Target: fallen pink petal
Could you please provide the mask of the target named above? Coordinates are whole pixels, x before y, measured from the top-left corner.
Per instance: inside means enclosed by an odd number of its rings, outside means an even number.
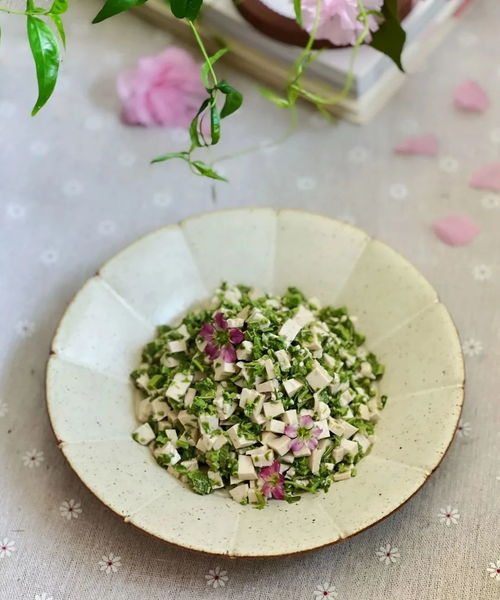
[[[477,235],[480,230],[478,226],[467,217],[463,216],[448,216],[433,223],[433,230],[438,238],[445,243],[451,246],[461,246],[469,244]]]
[[[439,151],[439,143],[437,137],[431,134],[409,137],[401,141],[395,148],[395,152],[401,154],[431,156],[436,156]]]
[[[484,189],[492,191],[500,191],[500,162],[495,162],[483,166],[473,173],[469,181],[469,183],[473,188]]]
[[[471,80],[467,80],[459,85],[454,91],[453,98],[455,105],[462,110],[473,112],[483,112],[489,108],[490,102],[488,95],[478,82]]]
[[[146,126],[188,127],[206,94],[199,75],[199,65],[187,51],[173,46],[156,55],[144,57],[138,60],[136,67],[120,73],[117,80],[117,90],[122,106],[121,118],[125,124]]]

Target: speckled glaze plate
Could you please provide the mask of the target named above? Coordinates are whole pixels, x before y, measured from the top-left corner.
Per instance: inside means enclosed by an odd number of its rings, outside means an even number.
[[[243,209],[204,214],[147,235],[113,257],[78,293],[66,312],[55,337],[47,375],[47,398],[51,422],[61,450],[85,485],[105,504],[126,521],[163,540],[198,551],[238,557],[272,557],[307,551],[346,539],[388,516],[419,490],[442,459],[452,439],[462,408],[464,371],[459,339],[452,321],[433,288],[416,269],[392,249],[352,226],[315,214],[292,210]],[[325,304],[346,305],[358,318],[358,329],[367,335],[367,344],[387,367],[381,390],[390,397],[377,428],[373,452],[358,464],[358,477],[332,485],[330,492],[304,496],[298,504],[273,501],[264,511],[239,505],[221,493],[198,497],[156,464],[149,450],[130,439],[135,426],[134,391],[128,376],[138,362],[142,346],[152,338],[156,324],[173,322],[194,304],[210,296],[222,280],[256,286],[260,291],[282,293],[292,284]]]

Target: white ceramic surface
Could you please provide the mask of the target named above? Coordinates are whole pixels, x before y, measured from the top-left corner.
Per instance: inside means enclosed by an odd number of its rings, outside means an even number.
[[[448,313],[427,281],[399,254],[354,227],[309,212],[263,209],[243,209],[202,215],[143,237],[112,259],[77,294],[62,320],[53,345],[47,376],[48,406],[53,427],[62,450],[82,481],[110,508],[131,523],[164,540],[196,550],[233,556],[273,556],[308,551],[349,537],[389,515],[417,491],[440,462],[454,435],[463,400],[463,363],[458,336]],[[368,335],[367,345],[379,355],[387,370],[381,389],[391,397],[377,427],[374,451],[359,464],[358,477],[333,485],[328,493],[305,497],[297,504],[273,502],[263,511],[234,503],[219,492],[209,497],[198,497],[157,465],[149,450],[133,442],[129,436],[134,425],[133,390],[127,375],[136,365],[142,345],[152,338],[154,324],[174,321],[191,306],[207,298],[222,280],[256,286],[262,291],[282,292],[291,284],[326,303],[346,305],[358,318],[358,329]]]

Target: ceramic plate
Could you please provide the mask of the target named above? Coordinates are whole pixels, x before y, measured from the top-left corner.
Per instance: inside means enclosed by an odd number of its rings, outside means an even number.
[[[194,550],[237,557],[267,557],[307,551],[343,540],[378,522],[402,505],[421,487],[441,461],[453,437],[462,407],[464,373],[460,344],[453,322],[431,286],[400,254],[354,227],[325,217],[301,211],[261,209],[244,209],[203,214],[145,236],[115,256],[81,289],[65,313],[54,340],[47,373],[48,407],[57,442],[74,470],[90,490],[124,520],[161,539]],[[381,388],[390,398],[376,429],[376,440],[371,454],[358,463],[358,477],[333,485],[327,494],[306,495],[296,504],[273,501],[262,511],[236,503],[222,493],[199,497],[157,465],[148,449],[131,440],[131,431],[137,426],[134,414],[134,390],[128,377],[139,361],[142,346],[153,338],[156,324],[173,322],[194,304],[209,297],[223,280],[257,287],[261,291],[282,294],[289,285],[298,286],[306,295],[318,297],[323,304],[346,305],[358,319],[357,327],[367,336],[367,344],[387,367]]]

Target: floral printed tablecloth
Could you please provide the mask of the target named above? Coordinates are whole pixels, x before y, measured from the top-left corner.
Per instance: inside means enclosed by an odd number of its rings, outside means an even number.
[[[147,160],[162,152],[183,148],[186,132],[129,128],[120,123],[114,86],[115,74],[144,54],[157,52],[171,41],[168,36],[128,14],[96,27],[88,24],[99,2],[74,3],[69,15],[69,46],[56,95],[35,120],[28,116],[36,94],[33,68],[24,36],[24,21],[15,17],[3,18],[0,63],[0,312],[3,320],[0,336],[0,599],[5,600],[145,600],[244,599],[431,600],[500,598],[500,307],[500,194],[472,189],[467,182],[474,169],[500,159],[500,70],[498,65],[500,6],[497,0],[478,0],[427,63],[416,72],[375,121],[361,128],[343,122],[331,128],[306,108],[301,108],[299,129],[283,146],[262,148],[284,132],[288,117],[259,96],[253,82],[233,72],[226,73],[247,95],[241,117],[228,120],[220,155],[251,146],[255,151],[219,164],[232,183],[213,183],[190,176],[181,164],[150,167]],[[51,339],[67,302],[105,259],[142,234],[200,211],[245,205],[306,208],[353,222],[400,250],[431,280],[454,316],[462,337],[467,367],[466,402],[458,433],[440,468],[413,499],[390,518],[344,543],[306,555],[271,561],[233,561],[178,550],[122,523],[84,488],[55,445],[45,408],[44,371]],[[481,230],[470,246],[449,247],[435,237],[431,224],[446,215],[467,215]],[[456,85],[471,77],[480,82],[491,98],[491,108],[482,114],[463,114],[450,101]],[[438,157],[398,156],[392,150],[404,137],[432,132],[441,142]]]

